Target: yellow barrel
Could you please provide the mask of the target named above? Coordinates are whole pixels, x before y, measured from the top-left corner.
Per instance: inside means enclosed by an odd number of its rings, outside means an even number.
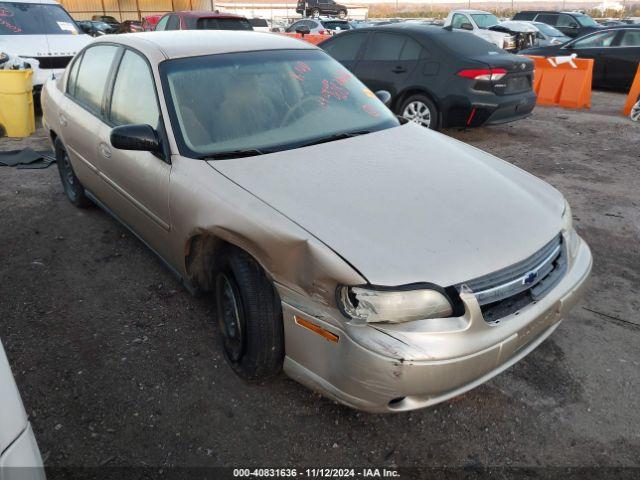
[[[0,136],[5,135],[9,137],[26,137],[35,132],[35,120],[32,90],[32,82],[33,70],[0,70]]]

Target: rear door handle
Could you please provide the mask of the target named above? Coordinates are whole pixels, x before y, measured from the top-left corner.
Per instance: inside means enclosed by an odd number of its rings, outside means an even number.
[[[398,66],[393,69],[392,70],[393,73],[405,73],[407,71],[406,68],[399,66]]]
[[[111,151],[107,144],[105,143],[100,143],[98,148],[101,155],[105,158],[110,158],[111,156]]]
[[[67,126],[68,122],[66,116],[62,114],[59,114],[59,122],[62,127]]]

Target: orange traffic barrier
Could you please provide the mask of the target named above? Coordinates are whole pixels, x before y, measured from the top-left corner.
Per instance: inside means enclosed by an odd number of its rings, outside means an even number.
[[[640,98],[640,63],[639,63],[637,72],[626,100],[625,106],[623,111],[623,115],[628,116],[630,115],[632,107]]]
[[[332,37],[330,35],[308,34],[303,35],[298,33],[281,33],[284,35],[304,40],[312,44],[316,45],[325,40]]]
[[[537,94],[537,103],[541,105],[556,105],[568,108],[591,108],[591,92],[594,60],[590,59],[580,59],[572,55],[560,57],[545,57],[529,56],[535,63],[533,91]]]

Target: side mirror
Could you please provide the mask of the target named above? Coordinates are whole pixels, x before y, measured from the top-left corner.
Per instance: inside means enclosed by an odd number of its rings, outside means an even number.
[[[295,29],[295,32],[299,34],[304,35],[310,34],[310,28],[307,26],[300,26]]]
[[[158,136],[156,132],[150,125],[144,124],[137,124],[133,125],[125,125],[116,127],[111,130],[110,141],[112,146],[118,149],[124,150],[147,151],[156,154],[162,154],[162,150]]]
[[[462,23],[460,27],[461,29],[466,30],[472,31],[473,29],[473,25],[470,23]]]
[[[391,102],[391,95],[388,91],[384,90],[380,90],[375,92],[375,94],[379,100],[383,102],[386,106],[389,106]]]

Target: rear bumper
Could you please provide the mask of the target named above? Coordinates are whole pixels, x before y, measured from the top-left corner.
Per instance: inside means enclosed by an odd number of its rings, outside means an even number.
[[[508,368],[532,351],[552,333],[581,295],[591,270],[592,260],[588,246],[581,239],[576,255],[563,279],[540,301],[502,319],[499,325],[490,325],[484,321],[479,305],[472,294],[460,294],[467,310],[463,317],[424,322],[425,328],[405,324],[398,330],[381,327],[344,325],[338,327],[326,317],[309,315],[306,309],[283,302],[286,348],[284,370],[293,379],[329,397],[354,408],[372,412],[389,412],[410,410],[433,405],[463,393],[483,383]],[[294,315],[301,316],[338,336],[338,342],[330,342],[315,333],[296,324]]]
[[[461,102],[457,102],[449,108],[445,118],[445,127],[478,127],[484,125],[491,125],[511,122],[530,116],[536,104],[536,94],[531,91],[526,93],[507,95],[487,95],[483,94],[473,95]]]

